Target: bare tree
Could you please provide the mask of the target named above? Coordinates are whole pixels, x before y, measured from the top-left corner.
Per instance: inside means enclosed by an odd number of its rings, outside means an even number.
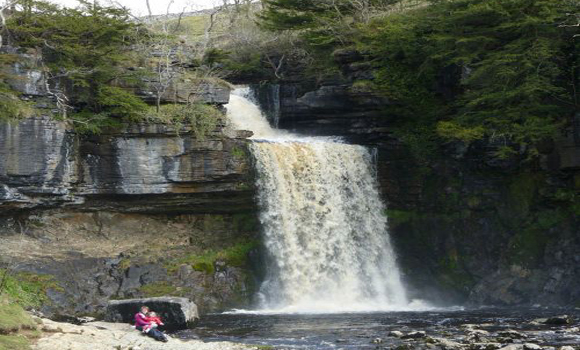
[[[0,4],[0,48],[2,47],[4,38],[4,34],[6,31],[6,27],[7,13],[10,9],[14,7],[17,1],[15,0],[8,0],[1,3]]]
[[[152,16],[152,12],[150,4],[150,1],[148,0],[144,0],[146,1],[146,5],[148,12],[149,17],[151,20]]]

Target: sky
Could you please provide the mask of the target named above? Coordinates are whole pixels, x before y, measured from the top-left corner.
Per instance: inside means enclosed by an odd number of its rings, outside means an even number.
[[[223,0],[173,0],[169,13],[180,13],[185,7],[187,11],[192,11],[211,8],[223,3]],[[145,0],[98,0],[103,4],[108,4],[113,1],[129,8],[134,15],[139,16],[147,15],[148,14]],[[149,0],[153,14],[165,14],[167,11],[167,7],[171,0]],[[66,6],[74,7],[79,3],[75,0],[50,0],[49,1]]]

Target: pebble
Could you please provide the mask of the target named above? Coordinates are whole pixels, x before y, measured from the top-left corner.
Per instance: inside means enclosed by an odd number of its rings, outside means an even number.
[[[411,332],[406,334],[401,337],[403,339],[418,339],[426,337],[426,333],[423,331],[417,331],[415,332]]]
[[[498,335],[504,337],[506,337],[514,339],[522,339],[527,337],[523,334],[514,330],[504,330],[506,331],[502,331],[498,332]]]
[[[390,331],[388,334],[388,336],[400,338],[404,335],[404,333],[400,331]]]

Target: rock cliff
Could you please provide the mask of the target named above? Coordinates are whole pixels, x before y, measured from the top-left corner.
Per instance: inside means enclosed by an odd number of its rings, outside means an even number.
[[[63,123],[46,117],[38,117],[0,125],[0,206],[2,210],[0,235],[3,266],[13,269],[15,274],[49,275],[55,282],[46,286],[47,300],[43,311],[50,315],[101,314],[108,299],[168,295],[186,296],[195,300],[204,312],[235,305],[240,306],[249,302],[255,281],[245,254],[255,249],[258,232],[254,199],[253,174],[245,139],[226,137],[220,129],[200,140],[189,129],[175,130],[165,125],[127,125],[122,129],[89,136],[76,134]],[[242,249],[240,257],[230,257],[236,249]]]
[[[41,292],[42,310],[47,316],[67,318],[82,315],[103,315],[108,300],[168,295],[191,298],[205,312],[249,304],[256,284],[254,262],[259,247],[254,190],[254,176],[246,140],[248,132],[225,131],[222,119],[213,131],[199,138],[189,125],[173,126],[169,124],[135,123],[107,129],[98,134],[80,134],[65,121],[55,117],[54,103],[37,68],[38,57],[4,45],[2,51],[15,57],[14,63],[1,68],[13,79],[8,82],[35,109],[37,116],[0,124],[0,269],[6,269],[18,279],[34,284]],[[162,98],[163,103],[205,102],[219,106],[229,101],[229,86],[222,84],[196,83],[181,78]],[[142,88],[139,92],[146,100],[151,93]]]

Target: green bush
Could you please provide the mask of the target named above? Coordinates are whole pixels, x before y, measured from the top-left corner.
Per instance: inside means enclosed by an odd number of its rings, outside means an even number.
[[[185,105],[176,104],[162,105],[158,112],[153,106],[144,115],[146,120],[153,122],[163,123],[167,124],[174,125],[177,131],[186,126],[190,127],[197,138],[202,140],[211,132],[216,128],[219,120],[223,117],[221,112],[215,107],[211,105],[200,103],[194,103]]]

